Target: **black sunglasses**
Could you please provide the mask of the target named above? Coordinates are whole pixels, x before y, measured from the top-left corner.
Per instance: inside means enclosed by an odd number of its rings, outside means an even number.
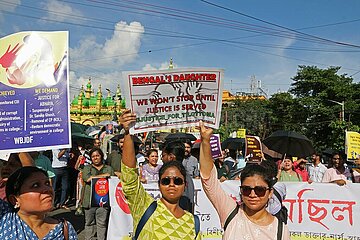
[[[161,186],[162,185],[166,185],[165,186],[170,184],[171,183],[171,179],[175,185],[182,185],[184,184],[184,180],[180,177],[164,177],[166,178],[162,178],[160,181]]]
[[[258,197],[262,197],[265,196],[267,190],[268,190],[272,189],[268,187],[258,186],[253,187],[253,188],[249,186],[240,186],[240,190],[243,196],[249,196],[251,193],[253,189],[255,193]]]

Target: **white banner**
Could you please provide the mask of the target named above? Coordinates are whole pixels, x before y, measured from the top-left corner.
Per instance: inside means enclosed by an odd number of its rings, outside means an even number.
[[[358,193],[360,192],[360,184],[349,184],[345,186],[339,186],[335,184],[315,183],[311,184],[305,183],[286,183],[287,189],[287,196],[284,202],[289,211],[289,217],[288,224],[291,234],[291,239],[360,239],[360,197]],[[130,239],[132,231],[132,220],[121,191],[121,187],[116,188],[119,182],[118,178],[113,178],[109,181],[110,189],[111,207],[111,212],[108,231],[108,239]],[[217,213],[205,195],[202,189],[200,180],[194,180],[195,188],[195,213],[199,216],[201,224],[202,239],[221,239],[222,231]],[[239,181],[231,180],[222,183],[223,189],[236,200],[239,200]],[[160,198],[160,193],[157,184],[144,184],[145,189],[156,199]]]
[[[203,68],[185,68],[183,69],[174,69],[140,72],[123,72],[122,93],[125,96],[127,107],[137,114],[137,120],[135,126],[129,130],[133,133],[147,132],[161,129],[180,128],[192,126],[196,126],[199,120],[203,120],[206,126],[218,129],[221,114],[223,70],[219,69]]]

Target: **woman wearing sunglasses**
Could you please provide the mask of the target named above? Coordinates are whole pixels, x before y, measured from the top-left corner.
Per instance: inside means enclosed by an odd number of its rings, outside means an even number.
[[[197,234],[195,228],[195,220],[194,215],[182,209],[179,205],[179,201],[185,189],[186,181],[186,171],[183,165],[178,161],[170,161],[165,163],[159,170],[159,189],[162,195],[160,199],[156,201],[155,207],[144,222],[144,213],[152,208],[154,200],[145,190],[140,182],[139,174],[136,165],[135,151],[133,141],[129,132],[129,126],[135,123],[136,119],[136,115],[130,112],[130,110],[125,110],[119,120],[125,131],[121,169],[121,180],[124,194],[127,198],[133,220],[134,232],[136,236],[132,239],[153,240],[181,240],[200,239],[200,234]]]
[[[272,195],[273,191],[272,187],[274,183],[272,175],[268,169],[258,164],[250,164],[245,167],[241,174],[241,184],[240,188],[242,199],[242,204],[240,205],[236,214],[228,224],[223,235],[223,239],[227,239],[231,240],[236,239],[281,239],[286,240],[291,238],[286,224],[278,236],[278,226],[279,222],[276,217],[272,216],[266,209],[267,204]],[[210,145],[210,137],[212,133],[212,129],[206,128],[202,122],[200,122],[201,143],[200,148],[200,170],[203,188],[207,196],[217,211],[223,228],[229,215],[236,209],[237,203],[221,188],[220,183],[217,179],[217,173],[213,163]]]

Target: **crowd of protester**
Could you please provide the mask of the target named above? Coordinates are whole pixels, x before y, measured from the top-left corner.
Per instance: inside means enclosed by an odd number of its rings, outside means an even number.
[[[112,127],[108,127],[93,142],[78,140],[73,141],[73,149],[54,149],[50,151],[11,154],[7,161],[1,161],[0,197],[1,218],[0,223],[0,239],[7,234],[3,229],[9,224],[8,229],[16,230],[25,236],[16,235],[15,239],[77,239],[76,232],[69,222],[48,218],[46,214],[58,207],[68,211],[70,206],[75,206],[77,215],[85,215],[85,239],[106,239],[107,229],[110,207],[92,207],[90,203],[91,181],[94,178],[116,176],[121,179],[124,193],[128,200],[134,223],[134,230],[140,239],[159,239],[160,233],[152,230],[155,225],[160,232],[165,221],[181,226],[183,239],[199,239],[197,221],[194,215],[194,179],[200,178],[205,192],[218,213],[224,231],[224,239],[233,239],[234,235],[247,234],[252,237],[261,232],[262,239],[273,238],[281,226],[281,239],[289,239],[288,225],[283,225],[274,215],[278,212],[286,195],[286,187],[282,182],[312,182],[334,183],[341,186],[351,182],[356,183],[360,182],[360,173],[346,164],[344,155],[339,152],[333,152],[327,165],[323,164],[321,154],[316,153],[307,159],[303,156],[286,156],[282,159],[265,160],[260,164],[247,164],[240,174],[233,174],[237,169],[237,151],[230,149],[223,149],[220,157],[212,159],[209,140],[212,130],[200,123],[199,129],[201,136],[200,150],[195,155],[191,140],[174,140],[164,142],[160,148],[144,147],[143,143],[138,137],[129,135],[128,128],[136,119],[132,113],[126,110],[120,118],[120,123],[123,129],[121,134]],[[242,197],[241,205],[237,205],[220,187],[220,183],[232,179],[241,179],[240,193]],[[139,183],[154,183],[158,183],[162,198],[155,202]],[[155,205],[153,214],[145,225],[139,227],[140,219],[149,207]],[[259,206],[254,207],[247,201],[255,195],[261,200]],[[35,199],[31,192],[41,195],[41,201]],[[167,233],[171,239],[177,239],[174,233]],[[116,147],[108,148],[108,142],[115,143]],[[274,196],[273,191],[279,192],[280,198]],[[38,211],[30,211],[31,206]],[[233,215],[231,219],[227,219],[229,215]]]

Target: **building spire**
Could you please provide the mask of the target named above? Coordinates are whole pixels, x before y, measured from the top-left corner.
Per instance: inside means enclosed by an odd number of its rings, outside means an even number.
[[[169,69],[173,69],[174,67],[173,63],[173,59],[171,58],[170,57],[170,62],[168,68]]]

